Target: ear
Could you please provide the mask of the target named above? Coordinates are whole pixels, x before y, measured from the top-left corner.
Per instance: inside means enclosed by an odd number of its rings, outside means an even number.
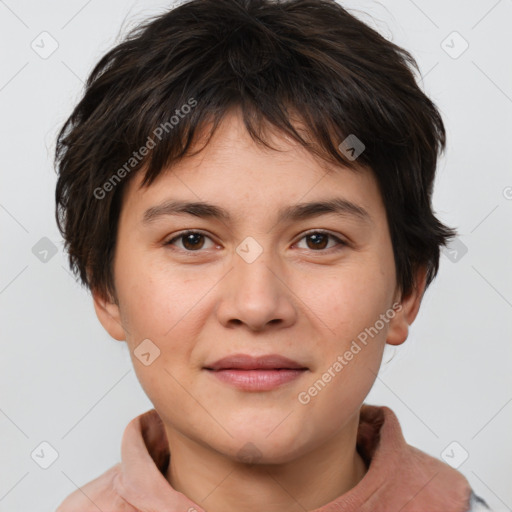
[[[119,341],[124,341],[126,338],[124,329],[122,325],[119,307],[118,303],[112,297],[106,297],[101,293],[97,291],[93,291],[92,293],[95,311],[100,322],[105,329],[110,335],[113,338]]]
[[[423,295],[425,291],[427,270],[426,266],[419,268],[416,273],[412,291],[407,296],[403,296],[395,302],[400,302],[400,307],[395,308],[395,316],[390,320],[388,333],[386,343],[393,345],[400,345],[408,338],[408,329],[415,319],[418,313]]]

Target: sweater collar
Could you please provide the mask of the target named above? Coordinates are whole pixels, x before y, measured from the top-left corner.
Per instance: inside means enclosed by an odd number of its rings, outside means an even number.
[[[470,485],[463,475],[446,464],[406,443],[396,416],[390,408],[363,404],[360,414],[357,442],[357,449],[369,469],[360,482],[351,490],[312,512],[373,512],[396,510],[403,512],[465,512],[469,507]],[[127,426],[122,438],[120,471],[114,482],[115,489],[123,499],[142,512],[181,512],[191,510],[202,512],[206,511],[170,485],[164,477],[169,463],[170,455],[163,422],[155,409],[151,409],[132,420]]]

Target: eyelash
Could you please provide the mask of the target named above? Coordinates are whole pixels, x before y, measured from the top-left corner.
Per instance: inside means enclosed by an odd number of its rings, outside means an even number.
[[[328,249],[315,250],[311,250],[311,252],[316,252],[320,253],[325,252],[330,252],[332,249],[339,250],[349,244],[338,237],[327,231],[323,230],[313,230],[305,233],[299,240],[299,242],[305,238],[312,235],[316,234],[320,234],[325,235],[336,241],[339,247],[332,247]],[[171,246],[176,241],[183,238],[188,235],[193,234],[197,234],[210,239],[211,241],[211,237],[200,231],[194,230],[189,230],[180,233],[172,238],[165,242],[164,241],[164,246]],[[184,249],[179,248],[178,250],[190,254],[204,252],[200,250],[195,251]]]

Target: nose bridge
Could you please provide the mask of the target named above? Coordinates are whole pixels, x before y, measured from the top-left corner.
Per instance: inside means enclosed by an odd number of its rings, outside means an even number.
[[[295,309],[290,291],[286,285],[281,265],[276,254],[269,245],[271,237],[261,238],[257,241],[254,237],[247,237],[237,247],[233,259],[232,270],[228,275],[229,285],[222,297],[219,312],[221,321],[225,323],[234,322],[238,323],[242,322],[252,329],[260,329],[269,323],[289,324],[295,318]]]
[[[240,298],[246,295],[250,298],[256,299],[259,295],[263,295],[266,302],[276,299],[279,291],[277,266],[279,266],[273,250],[270,246],[270,237],[258,237],[259,241],[252,237],[246,237],[237,247],[233,259],[234,273],[233,277],[236,284],[236,293]]]

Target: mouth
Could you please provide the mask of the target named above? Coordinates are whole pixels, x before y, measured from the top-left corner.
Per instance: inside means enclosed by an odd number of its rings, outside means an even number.
[[[244,391],[268,391],[295,380],[307,372],[310,369],[297,362],[276,354],[255,357],[243,354],[235,354],[221,359],[202,368],[221,381]]]

